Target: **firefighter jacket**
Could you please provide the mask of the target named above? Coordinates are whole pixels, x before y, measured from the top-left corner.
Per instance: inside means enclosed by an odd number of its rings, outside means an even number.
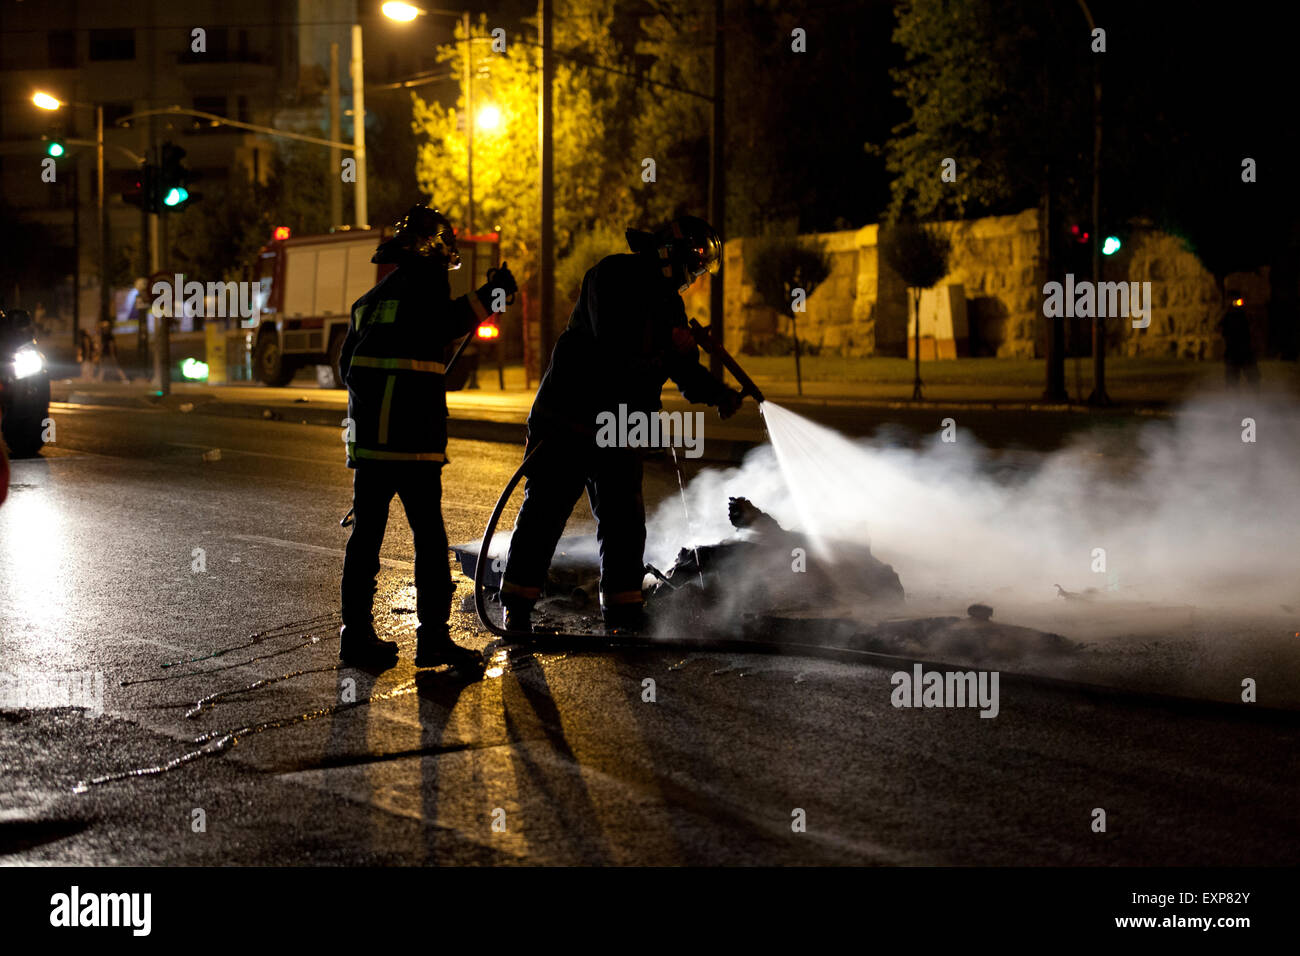
[[[349,468],[368,461],[422,461],[445,462],[447,412],[444,377],[447,345],[470,332],[490,313],[480,292],[473,292],[452,301],[445,265],[413,258],[400,265],[352,305],[350,326],[341,352],[340,371],[348,390],[347,461]]]
[[[662,275],[659,262],[650,254],[609,255],[585,274],[577,302],[565,329],[558,338],[530,414],[529,425],[533,433],[595,438],[597,414],[607,410],[616,414],[621,404],[630,412],[656,413],[662,406],[661,391],[666,380],[671,377],[689,402],[715,405],[731,391],[699,363],[699,350],[687,324],[683,300]]]

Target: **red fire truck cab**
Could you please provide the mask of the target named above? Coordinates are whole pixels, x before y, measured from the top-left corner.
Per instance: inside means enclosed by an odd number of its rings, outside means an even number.
[[[351,304],[394,268],[390,265],[374,265],[370,260],[379,242],[392,235],[390,227],[382,230],[343,227],[324,235],[289,237],[287,228],[279,227],[273,240],[260,249],[256,266],[259,310],[250,339],[252,375],[269,386],[286,386],[302,367],[326,366],[329,370],[320,383],[344,388],[337,366],[349,322]],[[499,263],[499,236],[495,233],[481,236],[457,236],[463,267],[449,273],[453,299],[485,283],[488,271]],[[459,389],[477,366],[477,351],[471,342],[448,379],[447,388]]]

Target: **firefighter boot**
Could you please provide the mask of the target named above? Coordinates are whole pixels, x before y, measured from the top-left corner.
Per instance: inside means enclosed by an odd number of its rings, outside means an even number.
[[[503,609],[503,617],[502,621],[504,629],[511,632],[532,633],[531,617],[535,601],[506,596],[502,601]]]
[[[440,624],[420,625],[417,629],[417,647],[414,664],[419,668],[432,667],[447,664],[463,671],[483,671],[483,661],[481,653],[458,645],[452,640],[446,622]]]
[[[345,663],[356,666],[389,665],[395,662],[398,654],[398,645],[394,642],[380,639],[373,629],[373,625],[368,623],[359,623],[343,626],[340,631],[340,657]]]
[[[602,607],[606,631],[611,634],[616,633],[640,633],[648,627],[648,620],[641,602],[612,604]]]

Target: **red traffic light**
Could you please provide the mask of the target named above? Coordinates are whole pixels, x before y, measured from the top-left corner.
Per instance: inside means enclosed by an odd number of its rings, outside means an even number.
[[[289,226],[276,226],[273,231],[273,240],[286,240],[290,238],[291,230]]]
[[[500,335],[500,330],[498,326],[489,321],[480,325],[477,329],[476,335],[479,339],[486,340],[492,340],[497,339]]]

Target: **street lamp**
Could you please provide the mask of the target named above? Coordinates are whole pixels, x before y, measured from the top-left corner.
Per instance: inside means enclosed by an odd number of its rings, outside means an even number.
[[[381,6],[382,14],[396,22],[409,23],[423,15],[439,15],[461,19],[464,28],[466,49],[464,63],[464,73],[466,89],[467,186],[467,198],[465,230],[466,235],[473,235],[474,204],[473,181],[473,161],[474,113],[471,26],[470,10],[458,11],[422,7],[399,0],[387,0]],[[488,130],[495,129],[500,122],[500,112],[494,107],[486,107],[483,112],[492,111],[487,118],[493,120],[489,125],[481,113],[479,125]]]
[[[111,321],[109,303],[109,287],[107,247],[108,240],[105,201],[105,184],[103,118],[103,105],[74,102],[64,103],[54,96],[42,91],[36,91],[32,97],[33,105],[48,111],[57,111],[66,105],[74,107],[94,110],[96,118],[97,206],[99,238],[99,322]],[[79,289],[74,289],[72,333],[75,347],[79,337]]]
[[[493,132],[500,128],[502,120],[501,110],[493,104],[488,104],[479,109],[476,119],[476,124],[479,129],[488,132]]]
[[[397,22],[410,22],[414,20],[421,14],[425,12],[418,7],[400,0],[390,0],[382,4],[381,9],[384,15]]]

